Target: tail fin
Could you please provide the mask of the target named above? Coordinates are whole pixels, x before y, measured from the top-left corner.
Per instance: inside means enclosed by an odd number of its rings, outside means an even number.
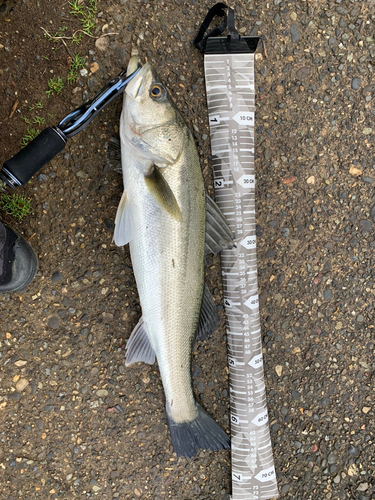
[[[193,421],[181,423],[176,423],[167,413],[170,433],[174,450],[178,456],[184,456],[190,458],[195,456],[198,452],[198,448],[201,448],[216,451],[230,448],[230,438],[223,430],[205,411],[197,402],[198,415]]]

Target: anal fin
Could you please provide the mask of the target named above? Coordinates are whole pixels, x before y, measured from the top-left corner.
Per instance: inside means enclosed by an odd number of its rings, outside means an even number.
[[[204,289],[201,309],[199,321],[197,329],[195,335],[195,340],[201,341],[205,339],[216,330],[219,325],[220,321],[216,308],[215,304],[213,300],[209,288],[205,283]]]
[[[126,358],[125,365],[128,366],[133,363],[138,362],[144,362],[152,365],[155,361],[155,353],[150,343],[144,323],[142,317],[133,330],[127,342],[126,349]]]

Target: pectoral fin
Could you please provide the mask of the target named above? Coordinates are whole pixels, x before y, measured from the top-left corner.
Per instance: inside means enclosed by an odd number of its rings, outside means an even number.
[[[117,246],[122,246],[128,243],[133,239],[133,227],[131,209],[130,204],[128,200],[126,191],[124,191],[119,204],[116,215],[115,222],[114,241]]]
[[[233,240],[233,235],[223,214],[220,209],[211,197],[206,193],[206,227],[205,250],[205,254],[211,253],[215,254],[224,249],[230,249],[236,246]]]
[[[181,212],[176,199],[171,189],[159,169],[156,165],[151,165],[150,169],[144,176],[145,181],[148,189],[150,193],[154,198],[175,220],[180,221],[182,220]]]

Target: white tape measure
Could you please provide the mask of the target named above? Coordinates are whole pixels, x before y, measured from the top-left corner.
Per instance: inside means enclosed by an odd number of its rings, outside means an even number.
[[[263,371],[262,346],[259,313],[256,256],[255,211],[254,132],[255,93],[254,88],[254,54],[249,51],[238,54],[232,44],[229,51],[224,38],[208,38],[204,60],[214,174],[215,199],[225,216],[237,242],[237,248],[221,252],[221,260],[224,289],[224,301],[227,320],[227,336],[229,357],[232,455],[232,500],[263,500],[278,496],[277,485],[270,438]]]

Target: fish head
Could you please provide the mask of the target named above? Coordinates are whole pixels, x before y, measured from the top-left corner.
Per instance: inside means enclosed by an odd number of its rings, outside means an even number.
[[[137,156],[148,159],[162,166],[174,163],[179,156],[186,143],[188,130],[181,115],[175,106],[168,92],[155,71],[150,64],[146,63],[133,79],[129,83],[126,88],[121,121],[121,133],[125,142]]]

